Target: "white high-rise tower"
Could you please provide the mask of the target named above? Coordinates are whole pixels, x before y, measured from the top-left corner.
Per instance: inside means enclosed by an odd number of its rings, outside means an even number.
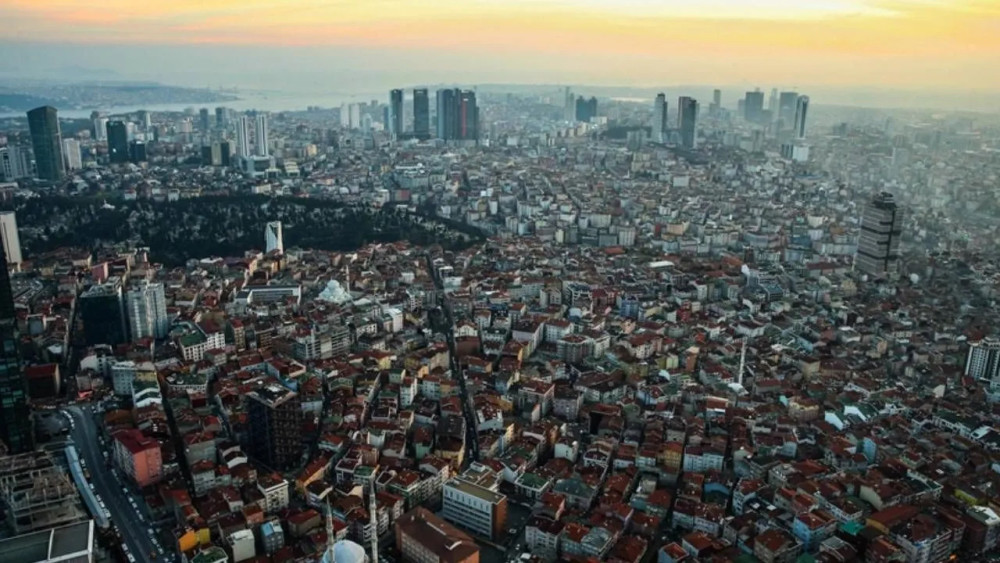
[[[20,266],[22,259],[21,249],[15,212],[11,211],[0,212],[0,239],[2,239],[3,248],[9,264]]]
[[[266,114],[259,114],[256,116],[255,131],[255,154],[259,156],[269,156],[268,118]]]
[[[250,118],[247,116],[241,116],[237,123],[237,153],[239,157],[247,158],[251,155],[250,144]]]
[[[273,221],[267,223],[265,227],[265,249],[267,253],[277,250],[279,253],[284,254],[283,243],[283,238],[282,223],[279,221]]]
[[[125,296],[126,312],[133,342],[141,339],[150,337],[158,339],[166,338],[169,330],[169,318],[167,313],[164,289],[163,283],[150,283],[147,279],[129,288]]]

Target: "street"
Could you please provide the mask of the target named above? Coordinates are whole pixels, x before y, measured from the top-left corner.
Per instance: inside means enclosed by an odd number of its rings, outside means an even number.
[[[111,523],[117,526],[132,555],[139,561],[151,561],[150,554],[154,547],[147,529],[152,526],[145,517],[141,517],[131,505],[122,489],[122,485],[113,475],[104,458],[94,418],[86,405],[83,410],[75,404],[64,409],[74,418],[75,426],[71,433],[81,458],[86,462],[95,491],[105,503],[111,515]]]

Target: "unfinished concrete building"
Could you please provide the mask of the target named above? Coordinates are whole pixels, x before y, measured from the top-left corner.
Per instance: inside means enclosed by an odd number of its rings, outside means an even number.
[[[37,451],[18,455],[0,458],[0,500],[7,515],[8,524],[14,534],[20,534],[67,525],[85,520],[87,516],[80,505],[76,488],[64,470],[57,465],[49,452]]]

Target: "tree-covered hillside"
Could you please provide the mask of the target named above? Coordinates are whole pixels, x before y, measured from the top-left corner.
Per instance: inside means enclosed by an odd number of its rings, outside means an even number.
[[[237,256],[250,249],[262,249],[264,245],[264,227],[268,221],[282,221],[285,246],[328,250],[353,250],[372,242],[393,242],[404,239],[418,245],[439,244],[451,248],[463,248],[483,237],[473,228],[419,215],[408,214],[391,207],[377,211],[359,207],[347,207],[329,200],[241,195],[193,198],[167,203],[144,201],[121,202],[113,209],[104,208],[102,201],[56,197],[35,198],[19,202],[17,214],[23,248],[28,255],[67,246],[95,248],[123,241],[149,247],[154,260],[170,265],[180,264],[188,259],[212,256]]]

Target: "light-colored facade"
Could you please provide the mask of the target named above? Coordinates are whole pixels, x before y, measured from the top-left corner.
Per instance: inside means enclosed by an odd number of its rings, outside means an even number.
[[[169,318],[167,314],[166,302],[163,284],[144,281],[130,288],[126,294],[126,312],[133,342],[141,339],[150,337],[158,339],[166,338],[169,330]]]
[[[284,253],[282,223],[279,221],[273,221],[267,223],[265,227],[265,250],[269,253],[276,250],[280,253]]]
[[[0,212],[0,240],[2,240],[3,248],[8,264],[20,265],[22,261],[22,256],[17,223],[15,213],[11,211]]]
[[[445,519],[460,527],[467,529],[478,535],[492,539],[502,534],[507,514],[507,497],[500,493],[466,480],[457,476],[445,483],[443,490],[443,515]]]

